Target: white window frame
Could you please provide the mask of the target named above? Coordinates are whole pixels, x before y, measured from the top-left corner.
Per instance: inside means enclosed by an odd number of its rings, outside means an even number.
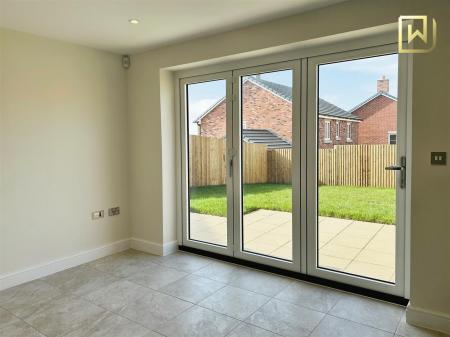
[[[340,122],[338,121],[335,122],[336,128],[335,127],[336,131],[336,135],[335,139],[339,141],[340,139],[341,141],[340,132]]]
[[[324,142],[327,143],[331,143],[331,121],[329,120],[325,120],[324,123]]]
[[[396,145],[397,143],[397,131],[388,131],[388,144],[390,145]],[[394,135],[395,135],[395,143],[393,143],[395,144],[391,143],[391,136]]]
[[[352,142],[352,122],[347,122],[346,137],[346,142]]]

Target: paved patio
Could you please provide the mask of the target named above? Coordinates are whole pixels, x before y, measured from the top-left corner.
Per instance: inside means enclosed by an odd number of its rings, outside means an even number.
[[[395,226],[382,224],[326,217],[319,217],[319,266],[322,267],[392,282],[395,282]],[[290,260],[292,255],[291,213],[267,210],[258,210],[244,216],[244,246],[245,250]],[[195,213],[191,213],[191,238],[222,245],[226,245],[226,218]]]

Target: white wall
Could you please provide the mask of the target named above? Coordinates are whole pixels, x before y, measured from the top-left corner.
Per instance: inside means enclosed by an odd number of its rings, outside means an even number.
[[[121,66],[121,56],[74,45],[7,30],[0,30],[1,44],[0,69],[2,73],[0,93],[0,136],[1,164],[0,213],[1,217],[0,238],[0,276],[75,254],[130,237],[130,225],[128,201],[127,110],[126,72]],[[120,205],[122,215],[91,221],[91,211]]]
[[[450,257],[450,216],[449,212],[450,192],[450,166],[438,167],[429,165],[430,151],[450,151],[448,136],[450,132],[450,96],[447,91],[450,86],[450,68],[447,63],[450,58],[450,2],[443,0],[424,1],[412,0],[353,0],[318,10],[230,32],[177,44],[134,56],[128,79],[130,96],[129,105],[130,123],[131,173],[130,198],[133,216],[132,229],[134,237],[163,244],[175,236],[176,226],[165,214],[174,208],[178,200],[173,192],[176,178],[173,170],[166,171],[166,163],[175,163],[174,138],[176,125],[173,118],[168,117],[167,103],[160,89],[165,80],[161,75],[160,69],[216,58],[222,58],[242,53],[385,24],[397,22],[398,15],[417,14],[426,14],[436,17],[438,24],[438,46],[431,54],[417,55],[414,60],[414,82],[412,108],[413,114],[412,215],[411,307],[418,312],[423,309],[425,314],[431,313],[447,325],[450,320],[450,272],[448,261]],[[171,173],[172,179],[166,178]]]

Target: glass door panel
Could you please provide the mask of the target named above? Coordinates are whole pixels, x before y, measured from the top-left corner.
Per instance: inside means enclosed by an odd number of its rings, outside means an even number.
[[[237,202],[235,232],[239,232],[239,253],[242,257],[265,263],[279,264],[288,263],[294,265],[294,260],[298,264],[296,253],[299,247],[298,222],[294,227],[293,206],[297,201],[293,201],[293,183],[297,177],[293,179],[294,168],[293,157],[297,156],[297,138],[293,138],[294,125],[298,122],[298,114],[294,118],[298,102],[293,100],[294,92],[294,82],[298,73],[292,65],[285,67],[279,65],[272,67],[261,67],[244,70],[234,76],[239,96],[237,103],[236,120],[234,127],[239,129],[236,142],[239,146],[239,162],[237,175],[241,178],[235,181],[237,194],[241,198]]]
[[[395,283],[396,173],[384,168],[396,163],[396,145],[391,135],[397,135],[397,99],[398,55],[394,54],[320,65],[318,69],[319,88],[318,137],[318,243],[318,266],[320,267],[383,281]]]
[[[228,206],[230,198],[231,188],[231,173],[229,169],[228,154],[231,144],[232,137],[228,136],[231,122],[229,96],[231,87],[230,74],[226,73],[222,76],[218,75],[207,78],[194,79],[184,85],[184,97],[185,124],[186,130],[184,139],[187,152],[185,156],[187,173],[186,178],[186,221],[184,232],[185,244],[199,248],[213,250],[230,250],[232,239],[232,221],[230,215],[233,208]]]
[[[308,117],[315,131],[309,139],[308,147],[311,152],[311,176],[316,178],[308,191],[313,205],[308,220],[308,225],[314,235],[309,238],[312,245],[308,257],[313,274],[388,292],[398,291],[397,277],[402,273],[402,267],[397,262],[402,243],[404,204],[404,187],[402,182],[405,171],[401,159],[404,155],[404,139],[398,146],[397,141],[404,136],[405,119],[398,111],[399,55],[382,52],[378,55],[370,55],[370,50],[313,58],[310,62],[310,109]]]

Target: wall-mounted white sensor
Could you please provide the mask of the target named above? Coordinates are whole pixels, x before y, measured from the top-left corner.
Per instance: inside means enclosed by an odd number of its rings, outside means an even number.
[[[123,55],[122,58],[122,64],[123,68],[127,69],[130,68],[131,64],[131,59],[129,55]]]

